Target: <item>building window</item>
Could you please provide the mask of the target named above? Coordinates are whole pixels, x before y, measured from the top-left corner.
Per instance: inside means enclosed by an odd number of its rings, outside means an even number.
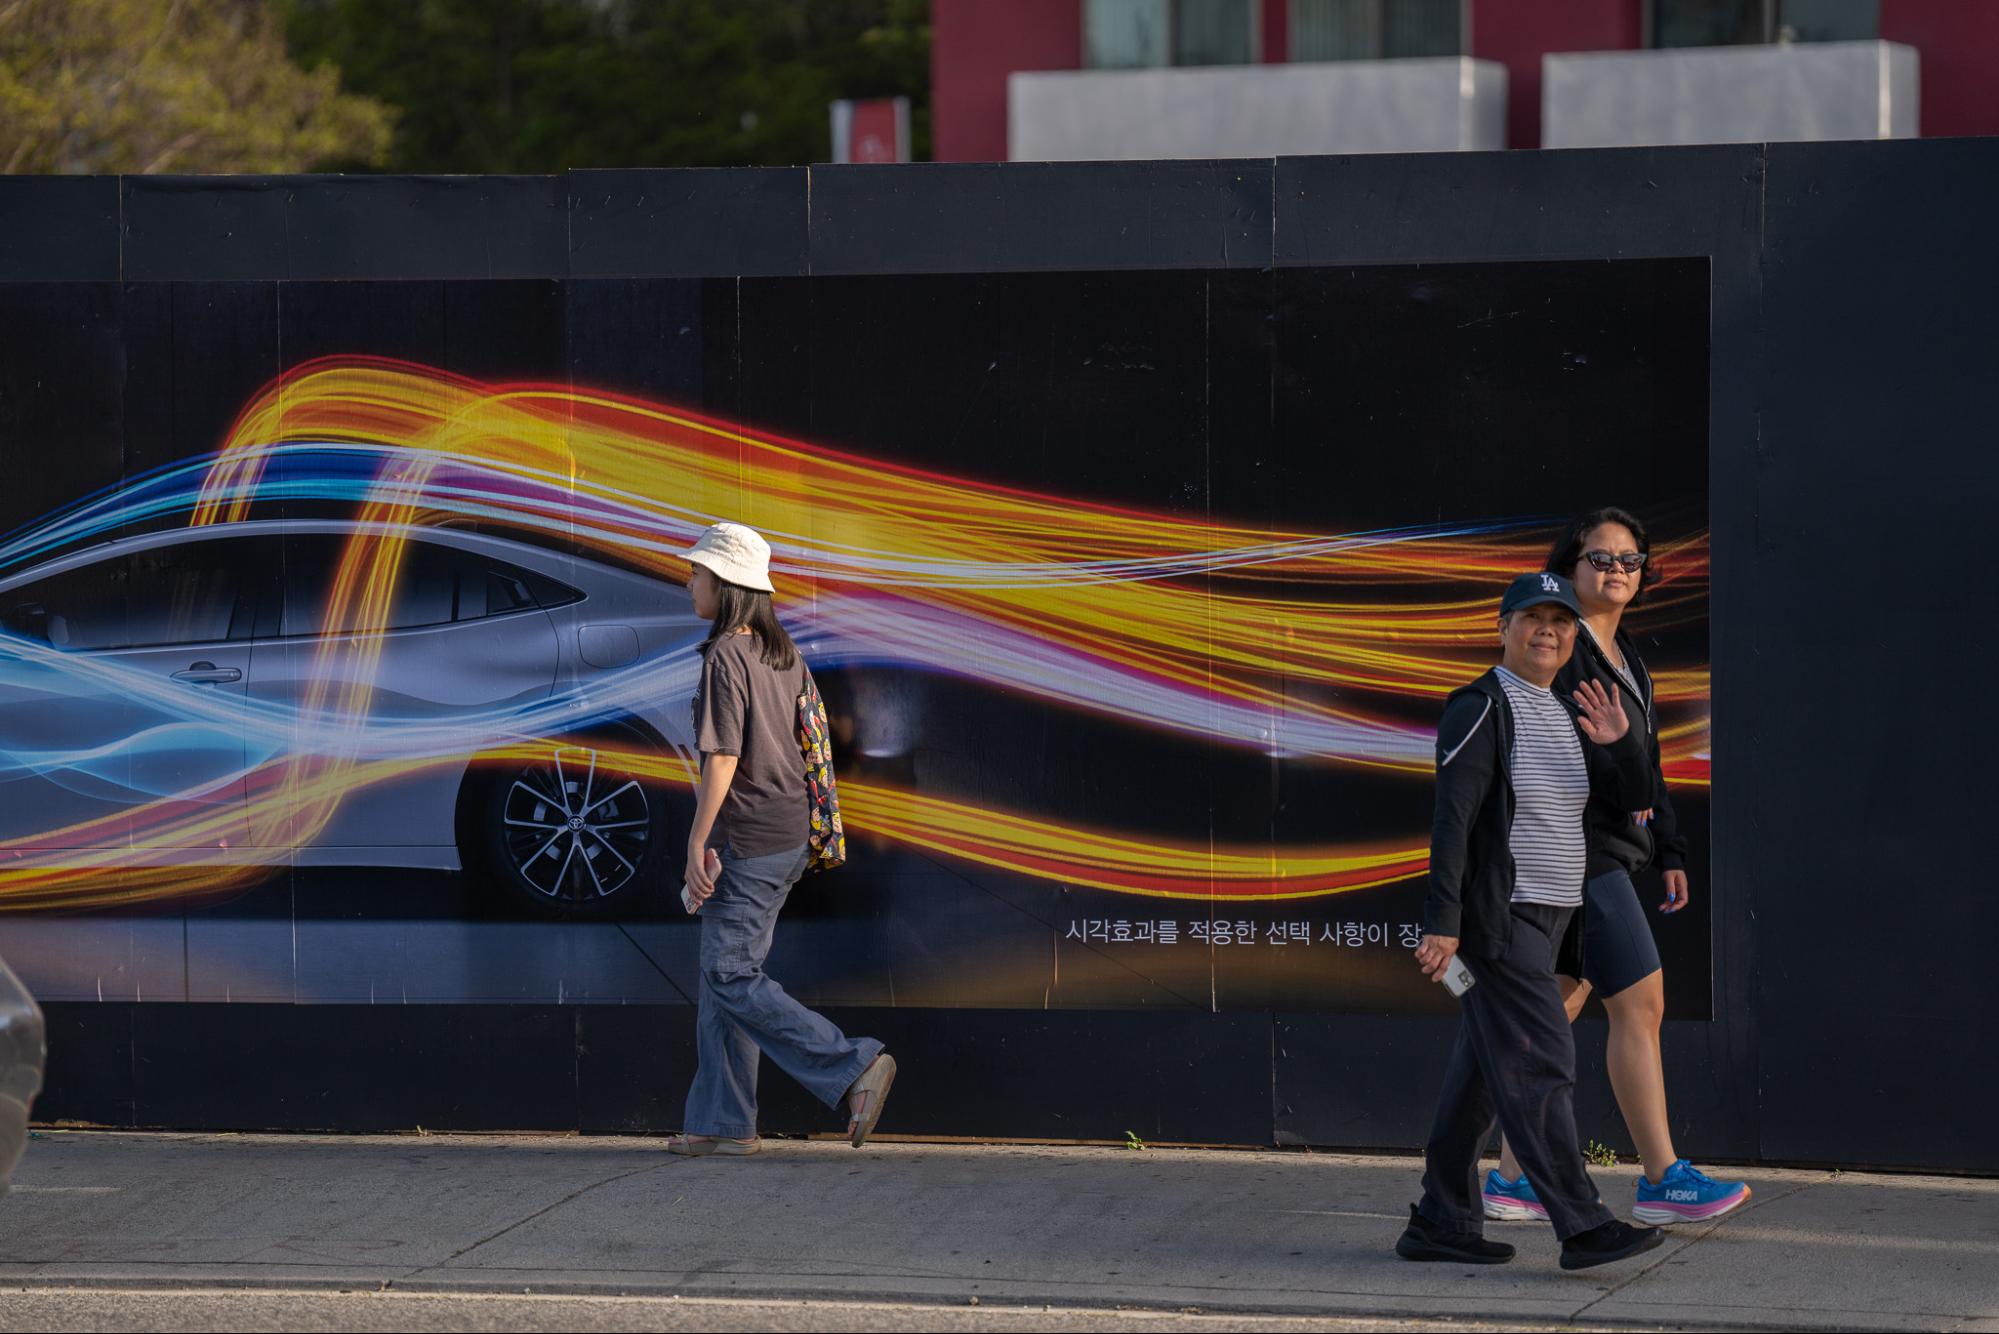
[[[1228,65],[1253,63],[1258,59],[1257,0],[1085,0],[1085,61],[1088,68],[1145,68],[1172,65]]]
[[[1845,41],[1878,39],[1880,0],[1650,0],[1650,35],[1654,47],[1695,47],[1799,41]]]
[[[1256,59],[1256,6],[1252,0],[1179,0],[1175,6],[1175,63],[1182,65],[1225,65],[1254,63]]]
[[[1085,60],[1087,67],[1108,69],[1156,67],[1169,63],[1171,32],[1169,0],[1088,0],[1085,6]]]
[[[1292,0],[1290,7],[1289,58],[1293,61],[1327,61],[1463,55],[1464,7],[1460,0]]]

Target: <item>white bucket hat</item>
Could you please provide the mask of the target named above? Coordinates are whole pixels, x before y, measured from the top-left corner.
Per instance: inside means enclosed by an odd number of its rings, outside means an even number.
[[[731,522],[722,522],[710,526],[684,555],[689,562],[704,567],[724,582],[767,593],[775,592],[769,575],[770,547],[762,536],[747,526]]]

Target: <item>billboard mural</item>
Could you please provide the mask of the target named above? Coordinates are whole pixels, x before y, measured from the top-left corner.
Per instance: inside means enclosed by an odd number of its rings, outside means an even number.
[[[1666,579],[1633,618],[1659,690],[1667,777],[1694,849],[1696,908],[1660,926],[1675,1014],[1707,1014],[1706,264],[1669,260],[1325,270],[566,282],[129,285],[117,299],[123,383],[83,388],[121,401],[115,475],[21,515],[0,544],[0,948],[47,998],[208,999],[673,1002],[691,992],[693,930],[675,903],[699,639],[677,553],[715,519],[748,521],[771,539],[780,607],[833,709],[851,865],[800,888],[772,967],[808,1003],[1425,1010],[1443,1005],[1409,965],[1427,849],[1433,723],[1445,695],[1491,663],[1498,588],[1539,561],[1564,514],[1607,502],[1644,514]],[[141,346],[173,364],[165,403],[132,390]],[[135,446],[152,413],[174,418],[167,458]]]

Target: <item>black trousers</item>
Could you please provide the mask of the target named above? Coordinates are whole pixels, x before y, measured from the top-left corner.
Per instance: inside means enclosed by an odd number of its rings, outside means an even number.
[[[1512,941],[1504,959],[1466,959],[1477,982],[1462,1000],[1461,1025],[1428,1143],[1421,1214],[1440,1227],[1481,1233],[1483,1226],[1479,1157],[1497,1119],[1561,1240],[1611,1221],[1581,1156],[1573,1108],[1575,1065],[1572,1033],[1554,974],[1556,951],[1573,909],[1514,903]]]

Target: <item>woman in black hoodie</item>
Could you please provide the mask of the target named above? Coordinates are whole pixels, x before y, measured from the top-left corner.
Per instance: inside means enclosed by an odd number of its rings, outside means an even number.
[[[1598,795],[1587,806],[1588,874],[1584,911],[1579,917],[1581,976],[1559,977],[1572,1021],[1593,989],[1602,997],[1609,1017],[1607,1063],[1618,1104],[1643,1164],[1633,1216],[1659,1224],[1709,1219],[1741,1205],[1750,1195],[1745,1184],[1710,1180],[1676,1155],[1669,1126],[1660,1045],[1665,995],[1659,954],[1634,885],[1634,876],[1654,864],[1662,871],[1666,893],[1663,913],[1677,912],[1690,901],[1685,851],[1660,765],[1660,746],[1652,680],[1622,624],[1623,615],[1659,578],[1643,523],[1626,511],[1608,507],[1577,516],[1553,545],[1545,569],[1571,579],[1582,613],[1574,652],[1555,687],[1566,698],[1588,681],[1618,688],[1635,734],[1643,738],[1653,771],[1650,808],[1631,812]],[[1500,1168],[1488,1174],[1483,1190],[1485,1214],[1493,1218],[1546,1217],[1507,1146],[1503,1144]]]

